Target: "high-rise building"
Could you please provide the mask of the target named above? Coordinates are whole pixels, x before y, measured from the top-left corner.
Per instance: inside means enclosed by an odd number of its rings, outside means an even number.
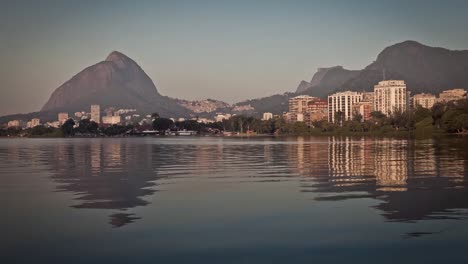
[[[379,111],[386,115],[389,115],[396,110],[405,111],[407,108],[407,96],[406,85],[404,81],[400,80],[387,80],[380,82],[374,86],[374,110]]]
[[[308,103],[318,98],[305,95],[301,95],[301,96],[294,97],[289,99],[289,112],[292,113],[296,114],[299,113],[306,113],[308,110]]]
[[[58,113],[58,120],[61,125],[65,123],[69,118],[68,113],[62,112],[60,113]]]
[[[362,93],[355,92],[349,91],[344,91],[346,92],[341,92],[333,94],[328,97],[328,121],[333,123],[337,121],[335,118],[338,112],[342,117],[342,121],[351,120],[353,116],[353,105],[361,101],[362,99]]]
[[[91,121],[93,121],[99,124],[101,122],[100,119],[100,106],[98,105],[91,105]]]
[[[430,109],[436,103],[436,99],[435,95],[422,93],[421,94],[417,94],[412,97],[412,106],[415,108],[419,105],[423,107],[423,108],[427,108]]]

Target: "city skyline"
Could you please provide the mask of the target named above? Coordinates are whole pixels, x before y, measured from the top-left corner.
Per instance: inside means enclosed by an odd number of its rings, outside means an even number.
[[[262,97],[294,90],[301,79],[309,80],[315,72],[316,68],[340,65],[350,69],[361,69],[373,61],[375,57],[384,47],[410,39],[432,46],[438,46],[456,50],[467,49],[468,37],[461,33],[468,19],[463,14],[465,4],[462,0],[439,4],[434,1],[413,1],[407,5],[400,1],[389,3],[374,3],[370,1],[360,1],[352,4],[342,1],[334,1],[325,3],[297,1],[292,3],[266,2],[255,5],[244,2],[223,4],[208,1],[193,3],[183,2],[171,3],[139,1],[136,5],[120,2],[101,2],[59,3],[45,2],[37,3],[24,1],[19,3],[3,3],[1,11],[1,30],[7,37],[0,52],[5,59],[0,72],[3,81],[0,105],[0,115],[38,111],[53,90],[81,70],[101,59],[112,50],[119,50],[135,59],[152,79],[160,93],[167,96],[190,100],[212,98],[232,103],[247,99]],[[430,13],[438,18],[431,22],[426,19]]]

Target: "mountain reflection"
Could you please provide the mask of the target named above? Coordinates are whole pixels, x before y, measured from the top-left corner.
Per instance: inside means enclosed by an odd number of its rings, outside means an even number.
[[[468,193],[466,187],[468,146],[465,139],[408,140],[359,138],[335,138],[331,137],[326,144],[304,143],[302,139],[298,139],[297,152],[302,154],[293,157],[292,161],[297,163],[297,170],[301,176],[306,177],[301,182],[301,191],[319,194],[314,200],[319,201],[334,201],[361,198],[371,198],[381,201],[376,207],[388,221],[404,221],[409,222],[426,219],[457,219],[466,217],[466,208],[468,208]],[[328,173],[320,173],[326,163]],[[322,153],[321,161],[317,161],[317,153]],[[325,151],[328,159],[325,163]]]
[[[157,177],[157,162],[161,152],[152,145],[148,144],[129,144],[125,141],[113,140],[105,141],[97,140],[90,143],[81,144],[77,142],[55,145],[53,170],[55,174],[51,177],[58,183],[57,190],[75,193],[77,197],[78,204],[71,205],[75,208],[100,209],[110,209],[124,211],[139,206],[144,206],[150,203],[142,198],[154,194]],[[140,218],[128,213],[112,213],[110,217],[109,223],[116,227],[119,227],[132,222]]]

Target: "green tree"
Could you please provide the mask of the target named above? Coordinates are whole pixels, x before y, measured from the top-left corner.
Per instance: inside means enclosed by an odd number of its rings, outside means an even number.
[[[152,113],[151,117],[154,119],[156,119],[160,117],[159,113],[155,112],[156,113]]]
[[[432,115],[431,110],[423,107],[421,105],[417,105],[415,109],[414,110],[414,120],[416,123],[421,121],[428,117],[431,117]]]
[[[92,134],[96,135],[98,133],[98,129],[99,125],[95,122],[90,120],[91,119],[83,119],[78,122],[78,126],[75,130],[75,132],[78,132],[82,134]]]
[[[341,111],[336,111],[334,115],[334,119],[335,123],[338,123],[341,127],[342,125],[345,120],[344,121],[345,117],[345,114]]]
[[[74,129],[75,123],[73,119],[68,119],[61,127],[62,132],[64,136],[73,136],[74,134]]]
[[[170,119],[166,118],[163,118],[159,117],[154,120],[152,126],[153,124],[153,128],[158,131],[162,134],[165,134],[165,131],[169,129],[173,126],[174,122]]]
[[[463,132],[467,130],[468,130],[468,114],[461,114],[455,118],[455,126],[457,130],[458,133]]]
[[[360,122],[362,122],[363,117],[360,113],[356,111],[356,112],[353,113],[353,121]]]
[[[446,105],[442,103],[435,103],[431,109],[431,113],[433,120],[433,126],[434,124],[437,128],[441,128],[442,126],[442,118],[444,114],[446,111]]]

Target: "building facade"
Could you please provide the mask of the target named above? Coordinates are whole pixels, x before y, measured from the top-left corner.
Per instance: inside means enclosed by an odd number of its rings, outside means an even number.
[[[430,109],[436,102],[436,96],[431,94],[430,94],[420,93],[422,94],[417,94],[412,97],[412,107],[415,108],[419,105],[420,106]]]
[[[7,126],[8,128],[13,127],[20,127],[20,121],[18,120],[12,120],[8,122]]]
[[[373,102],[366,101],[362,101],[353,105],[353,114],[359,113],[362,117],[362,120],[360,121],[366,121],[371,119],[371,114],[373,111]]]
[[[58,116],[58,120],[61,125],[65,123],[69,118],[68,113],[62,112],[63,113],[59,113]]]
[[[27,121],[27,126],[28,128],[32,128],[40,125],[40,119],[36,118],[31,119],[28,123]]]
[[[101,121],[100,116],[100,106],[98,105],[91,105],[91,110],[90,108],[91,114],[91,121],[93,121],[99,124],[100,124]]]
[[[266,112],[262,114],[264,115],[263,116],[262,120],[269,120],[273,118],[273,114],[270,112]]]
[[[289,99],[289,112],[297,114],[298,113],[306,113],[308,110],[308,103],[312,101],[318,99],[318,98],[306,95],[302,95],[300,96],[294,97]]]
[[[105,124],[113,125],[116,124],[120,124],[121,120],[121,117],[119,115],[115,115],[113,116],[106,116],[102,117],[102,123]]]
[[[374,86],[374,110],[379,111],[386,115],[389,115],[396,110],[405,111],[407,108],[407,96],[406,85],[403,80],[388,80],[380,82]]]
[[[328,121],[334,123],[338,120],[335,120],[337,113],[341,113],[342,117],[342,121],[351,120],[353,116],[353,106],[362,100],[362,93],[355,92],[349,91],[341,92],[333,94],[328,97]]]
[[[222,122],[224,120],[229,120],[231,118],[231,114],[217,114],[215,117],[216,122]]]
[[[438,101],[441,102],[446,102],[458,100],[465,98],[466,98],[467,92],[463,89],[453,89],[449,90],[446,90],[439,94],[439,98]]]

